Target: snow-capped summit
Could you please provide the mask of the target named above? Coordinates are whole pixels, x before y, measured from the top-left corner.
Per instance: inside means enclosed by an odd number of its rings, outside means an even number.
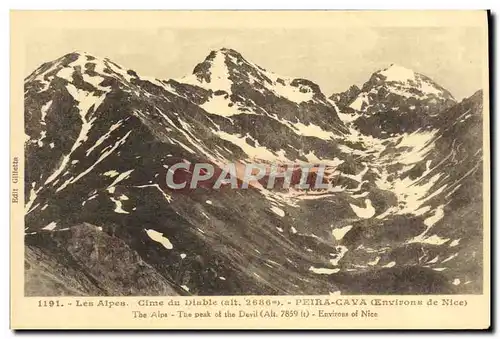
[[[393,93],[408,97],[413,95],[422,99],[430,97],[434,97],[437,99],[454,100],[453,96],[449,92],[425,75],[418,73],[410,69],[397,64],[391,64],[388,68],[375,72],[373,76],[381,80],[388,86]]]
[[[396,134],[415,131],[420,128],[432,128],[431,118],[456,102],[451,93],[428,77],[398,64],[392,64],[388,67],[374,72],[361,89],[353,88],[343,93],[331,95],[332,100],[336,101],[337,105],[341,111],[353,115],[349,120],[354,120],[354,124],[361,132],[379,137],[387,137],[392,134]]]
[[[206,57],[204,61],[196,66],[193,71],[192,75],[183,78],[184,82],[191,83],[195,85],[200,85],[204,88],[209,89],[214,91],[219,90],[224,90],[229,92],[231,87],[231,82],[229,79],[229,74],[228,67],[226,63],[226,59],[229,54],[224,50],[216,50],[218,51],[213,51]]]
[[[389,67],[378,72],[382,75],[386,77],[386,81],[395,81],[404,82],[408,80],[414,80],[415,78],[415,72],[412,70],[400,65],[394,63],[389,66]]]
[[[238,115],[238,119],[254,119],[258,116],[269,118],[280,124],[284,124],[288,126],[299,124],[302,133],[307,136],[322,135],[329,139],[329,133],[324,133],[328,128],[340,134],[346,132],[345,128],[338,117],[336,109],[321,91],[320,87],[311,81],[305,79],[282,76],[269,71],[247,59],[240,53],[232,49],[222,48],[210,52],[206,58],[196,66],[191,74],[182,78],[171,80],[167,82],[179,95],[192,96],[193,90],[198,94],[192,99],[208,113],[215,115],[233,119]]]
[[[211,51],[209,55],[200,63],[195,67],[192,74],[178,80],[179,82],[196,86],[213,91],[222,91],[230,96],[234,93],[252,87],[260,93],[266,95],[272,94],[278,96],[295,104],[317,101],[325,102],[327,100],[318,85],[310,81],[303,79],[298,79],[279,75],[266,70],[262,67],[246,59],[238,52],[232,49],[226,48]]]

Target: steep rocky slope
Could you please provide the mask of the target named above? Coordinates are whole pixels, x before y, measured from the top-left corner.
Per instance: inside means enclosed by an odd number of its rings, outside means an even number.
[[[481,291],[482,197],[482,96],[480,92],[458,104],[448,92],[426,77],[413,73],[404,80],[391,78],[391,68],[375,73],[363,87],[328,99],[314,82],[277,75],[251,62],[234,50],[223,49],[212,52],[183,79],[162,80],[145,77],[112,62],[83,53],[72,53],[41,66],[25,80],[26,217],[27,295],[79,294],[98,295],[226,294],[431,293],[477,293]],[[257,162],[287,164],[326,164],[331,190],[268,189],[258,185],[242,190],[204,186],[193,189],[173,190],[165,186],[165,169],[177,162],[209,162],[219,169],[229,162]],[[418,113],[422,118],[405,119]]]

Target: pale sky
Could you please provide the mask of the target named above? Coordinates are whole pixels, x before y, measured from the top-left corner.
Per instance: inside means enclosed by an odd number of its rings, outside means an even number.
[[[396,63],[428,76],[447,89],[459,100],[472,94],[482,86],[482,61],[486,52],[480,29],[473,27],[375,27],[339,27],[325,28],[252,28],[242,29],[220,28],[208,29],[160,27],[133,29],[100,29],[78,28],[74,29],[42,28],[27,32],[24,38],[26,49],[26,76],[41,64],[76,50],[84,51],[99,57],[106,57],[127,68],[135,70],[140,74],[161,79],[178,78],[191,73],[196,64],[204,60],[211,50],[225,47],[237,50],[247,59],[270,71],[286,76],[306,78],[318,84],[326,95],[346,90],[351,84],[362,85],[374,71],[387,67],[390,63]]]

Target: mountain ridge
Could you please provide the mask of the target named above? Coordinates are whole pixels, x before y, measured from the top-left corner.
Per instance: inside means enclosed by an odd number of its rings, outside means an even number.
[[[327,99],[316,84],[304,79],[280,77],[248,61],[231,49],[210,53],[187,81],[144,77],[107,59],[71,53],[37,68],[25,81],[26,170],[25,183],[26,213],[26,236],[34,252],[53,253],[54,241],[44,240],[79,225],[96,225],[75,233],[74,242],[86,244],[97,228],[112,243],[121,241],[158,275],[155,283],[192,294],[301,294],[360,293],[371,289],[362,283],[347,289],[344,280],[364,276],[379,283],[393,278],[393,290],[403,294],[416,290],[398,271],[429,272],[423,293],[480,292],[481,280],[477,276],[481,266],[475,258],[481,257],[480,226],[476,209],[481,200],[469,194],[480,190],[482,93],[452,105],[446,93],[437,98],[445,104],[429,105],[435,94],[410,93],[410,97],[393,93],[388,100],[378,92],[385,90],[401,91],[409,82],[389,84],[379,74],[366,86],[351,89],[351,97],[366,94],[369,108],[352,113],[343,111],[349,100]],[[333,187],[330,191],[270,190],[253,186],[246,190],[212,190],[201,187],[186,193],[166,189],[162,182],[166,168],[177,161],[209,162],[218,167],[233,161],[247,163],[257,157],[268,162],[326,164],[333,170],[328,177]],[[363,116],[380,118],[379,108],[393,100],[403,108],[421,102],[416,111],[435,116],[430,119],[405,122],[409,115],[402,111],[394,124],[373,124]],[[123,289],[106,277],[106,285],[98,290],[133,295],[138,289]],[[85,268],[92,277],[99,277],[99,272]],[[87,280],[81,288],[95,291]],[[382,126],[393,132],[380,136]],[[212,73],[212,62],[223,71]],[[458,257],[468,265],[455,265]],[[59,263],[70,273],[69,263]],[[377,95],[367,96],[375,88]],[[463,226],[453,229],[454,222]]]

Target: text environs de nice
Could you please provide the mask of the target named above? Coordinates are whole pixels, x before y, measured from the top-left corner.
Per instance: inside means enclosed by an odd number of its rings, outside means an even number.
[[[329,167],[328,172],[332,170],[331,166],[324,165],[296,164],[282,165],[274,164],[250,163],[230,163],[226,164],[221,167],[215,166],[209,163],[191,163],[183,160],[168,167],[166,174],[166,184],[169,189],[175,190],[179,190],[188,188],[193,189],[200,187],[204,187],[216,189],[228,186],[233,189],[246,189],[250,186],[261,186],[271,189],[277,185],[283,189],[293,188],[306,190],[309,189],[330,189],[332,185],[325,177],[327,167]]]

